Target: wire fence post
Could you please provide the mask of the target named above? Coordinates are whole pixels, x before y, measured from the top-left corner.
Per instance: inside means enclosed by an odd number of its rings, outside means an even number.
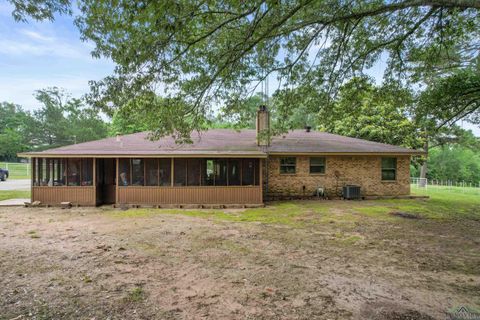
[[[429,193],[442,190],[448,190],[453,193],[472,194],[480,194],[480,182],[467,181],[463,180],[457,180],[445,179],[447,180],[439,179],[431,179],[416,177],[410,177],[410,183],[412,192],[423,193]]]

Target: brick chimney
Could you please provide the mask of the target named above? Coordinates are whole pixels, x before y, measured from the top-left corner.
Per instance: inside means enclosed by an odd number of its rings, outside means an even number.
[[[266,106],[265,105],[261,105],[258,110],[257,112],[256,125],[257,145],[260,146],[269,146],[270,142],[270,120],[269,113]]]

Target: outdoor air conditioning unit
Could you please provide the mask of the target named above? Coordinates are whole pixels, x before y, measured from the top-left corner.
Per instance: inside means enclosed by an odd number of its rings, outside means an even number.
[[[342,195],[344,199],[349,199],[347,200],[356,199],[361,199],[360,188],[360,186],[354,185],[347,185],[343,187],[343,190]]]

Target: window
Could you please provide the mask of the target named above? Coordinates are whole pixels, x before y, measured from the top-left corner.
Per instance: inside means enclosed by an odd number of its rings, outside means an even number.
[[[64,186],[66,182],[66,163],[67,159],[55,159],[54,162],[53,169],[54,167],[53,185],[56,186]]]
[[[233,185],[240,185],[240,161],[238,160],[229,160],[228,169],[228,184],[232,186]]]
[[[215,163],[215,186],[226,186],[227,184],[227,160],[216,160]]]
[[[185,159],[175,159],[174,162],[174,185],[177,186],[186,186],[186,170],[187,160]]]
[[[160,186],[171,186],[171,159],[167,158],[161,158],[163,159],[159,159],[159,172]]]
[[[131,184],[135,186],[143,186],[144,184],[144,163],[143,159],[131,159],[131,162],[132,178]]]
[[[210,159],[202,161],[202,185],[213,186],[214,184],[214,160]]]
[[[93,186],[93,159],[89,158],[81,159],[69,159],[47,158],[35,158],[33,164],[34,164],[33,185],[38,186]]]
[[[54,174],[54,159],[47,158],[46,161],[46,176],[45,174],[46,181],[48,186],[53,186]]]
[[[284,158],[281,158],[280,161],[280,174],[294,174],[296,171],[296,158],[294,157],[288,157]]]
[[[40,186],[41,184],[42,177],[41,176],[41,168],[40,170],[41,164],[41,159],[37,158],[34,158],[34,163],[33,161],[34,167],[34,186]]]
[[[118,182],[119,180],[119,186],[126,186],[130,185],[130,176],[131,178],[130,171],[130,159],[121,158],[120,160],[119,158],[119,177]]]
[[[228,186],[251,185],[258,185],[259,181],[259,176],[258,159],[202,159],[195,167],[200,168],[201,172],[200,176],[201,176],[200,182],[202,186]],[[195,170],[195,178],[199,172]]]
[[[310,158],[310,173],[313,174],[324,174],[325,172],[325,158],[323,157],[314,157]]]
[[[118,176],[119,186],[171,186],[171,158],[149,159],[133,158],[131,159],[119,159],[119,178]],[[176,170],[178,180],[177,185],[184,185],[185,181],[185,166],[180,164]],[[175,160],[175,164],[177,164],[177,160]]]
[[[396,180],[396,175],[397,159],[395,158],[382,158],[381,169],[381,179],[385,181],[391,181]]]
[[[156,159],[145,159],[146,185],[147,186],[156,186],[158,185],[159,171],[158,164],[158,160]]]
[[[190,186],[199,186],[200,184],[201,164],[201,159],[188,159],[187,162],[187,185]]]
[[[242,185],[254,185],[255,183],[255,160],[253,159],[243,159],[242,162]]]
[[[67,178],[68,186],[80,186],[81,165],[81,160],[79,159],[68,159],[67,162]],[[50,185],[50,182],[47,183]]]
[[[82,163],[81,168],[81,185],[84,186],[92,186],[93,184],[93,159],[82,159],[81,162]]]

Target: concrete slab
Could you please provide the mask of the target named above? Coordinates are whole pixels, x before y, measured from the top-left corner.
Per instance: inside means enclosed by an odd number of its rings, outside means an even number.
[[[26,198],[19,198],[17,199],[9,199],[0,201],[0,207],[20,206],[24,206],[25,201],[26,202],[30,202],[30,199]]]

